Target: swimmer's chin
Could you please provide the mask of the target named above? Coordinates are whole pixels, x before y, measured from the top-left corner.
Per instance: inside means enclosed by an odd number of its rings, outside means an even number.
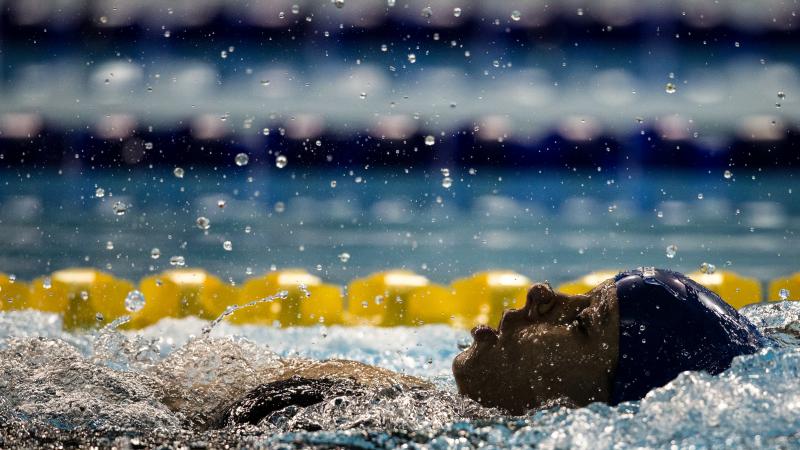
[[[452,367],[452,371],[460,392],[464,394],[464,389],[468,383],[468,379],[473,371],[470,368],[471,362],[475,360],[476,346],[476,342],[472,342],[471,346],[459,353],[453,360]]]
[[[494,366],[493,359],[490,355],[494,344],[486,341],[475,340],[470,346],[461,352],[453,359],[452,370],[460,393],[464,394],[468,394],[468,388],[476,382],[473,378],[479,374],[486,375],[490,368]]]
[[[470,379],[472,371],[469,368],[470,362],[473,358],[475,343],[474,343],[467,349],[458,354],[454,359],[452,365],[452,370],[459,393],[471,397],[469,388],[472,383]]]
[[[499,341],[499,334],[497,330],[485,325],[480,325],[471,329],[471,334],[473,341],[470,346],[465,349],[454,358],[453,365],[453,371],[457,379],[460,374],[465,374],[466,366],[471,363],[476,364],[475,360],[491,351]]]

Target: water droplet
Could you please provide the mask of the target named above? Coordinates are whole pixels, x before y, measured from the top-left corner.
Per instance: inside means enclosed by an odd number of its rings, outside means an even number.
[[[185,173],[183,168],[179,167],[175,167],[175,168],[173,171],[173,175],[177,178],[183,178]]]
[[[240,153],[235,156],[235,162],[237,166],[246,166],[249,162],[249,156],[245,153]]]
[[[223,249],[227,251],[232,251],[232,242],[229,240],[227,240],[223,242]]]
[[[300,9],[299,5],[295,4],[293,6],[292,4],[291,10],[293,14],[298,14],[300,13]]]
[[[408,61],[413,64],[414,63],[416,62],[416,56],[414,53],[410,53],[409,55],[408,53]]]
[[[659,218],[663,218],[664,216],[663,211],[657,211],[657,217]]]
[[[727,179],[731,179],[733,174],[732,173],[730,170],[725,170],[723,174],[724,178]]]
[[[433,12],[432,13],[432,8],[429,6],[422,8],[421,13],[422,17],[429,18],[432,16]]]
[[[282,155],[277,155],[275,164],[279,169],[283,169],[288,163],[286,156]]]
[[[262,134],[265,136],[268,136],[270,134],[270,130],[269,128],[265,128],[262,130]]]
[[[222,199],[221,199],[217,201],[217,206],[221,209],[225,208],[226,204],[226,201]]]
[[[104,321],[104,316],[102,313],[98,312],[95,315],[95,317],[96,321],[100,322]]]
[[[112,205],[112,209],[116,215],[121,216],[125,214],[128,208],[128,205],[121,201],[117,201]]]
[[[278,213],[283,213],[285,210],[285,203],[280,201],[275,203],[274,210]]]
[[[333,4],[338,8],[343,8],[345,3],[344,0],[332,0]]]
[[[698,200],[702,200],[703,198],[703,194],[701,191],[698,195],[697,193],[697,198]]]
[[[777,94],[778,99],[780,100],[784,100],[786,97],[785,92],[783,91],[778,91]]]
[[[80,297],[83,301],[87,301],[89,298],[89,292],[85,290],[82,290],[80,293]]]
[[[351,256],[350,254],[346,252],[343,252],[338,255],[339,260],[343,263],[347,263],[349,260]]]
[[[510,16],[513,21],[518,21],[521,19],[521,15],[520,11],[516,10],[514,10],[513,12],[512,10],[511,16]]]
[[[601,347],[603,350],[607,350],[609,347],[610,346],[606,343],[604,341],[601,345]]]
[[[337,184],[337,181],[336,180],[332,180],[330,183],[330,187],[332,188],[336,188]]]
[[[666,247],[666,257],[671,259],[674,258],[678,250],[678,249],[677,245],[673,244],[671,244]]]
[[[52,282],[50,277],[45,277],[42,282],[42,287],[45,289],[50,289],[52,286]]]
[[[716,268],[714,264],[706,263],[708,262],[704,262],[700,265],[699,270],[700,272],[706,274],[713,274],[716,270]]]
[[[163,35],[165,38],[169,38],[171,35],[171,31],[169,30],[165,30],[167,31],[164,31]]]
[[[125,308],[130,312],[136,312],[142,309],[145,305],[145,298],[141,291],[135,290],[131,290],[125,298],[124,303]]]
[[[576,13],[578,16],[582,16],[584,15],[584,11],[583,8],[578,8],[576,12]]]
[[[669,94],[674,94],[677,90],[676,84],[669,82],[665,85],[665,92]]]
[[[643,267],[642,272],[643,276],[649,278],[651,278],[655,276],[655,268],[651,266],[649,267]]]
[[[394,7],[396,3],[396,0],[387,0],[387,6],[390,7]]]
[[[210,227],[210,220],[203,216],[201,216],[196,219],[196,223],[197,227],[203,230],[208,230]]]
[[[108,22],[108,17],[106,16],[101,16],[99,19],[102,24],[107,24]]]
[[[104,197],[105,193],[104,189],[99,187],[98,187],[95,192],[95,196],[98,198],[100,198]]]
[[[367,97],[367,93],[365,92],[361,92],[359,95],[359,96],[361,100],[365,100]]]
[[[425,145],[429,146],[433,146],[434,145],[436,141],[434,136],[433,135],[430,135],[426,136],[424,141]]]
[[[172,256],[169,261],[170,265],[180,267],[185,266],[185,258],[182,256],[178,255],[176,256]]]
[[[107,241],[105,247],[108,250],[113,250],[114,248],[114,243],[111,241]]]
[[[453,9],[453,13],[454,17],[460,17],[462,13],[462,9],[460,7],[456,7]]]
[[[144,148],[147,150],[151,150],[155,147],[154,146],[152,142],[147,142],[144,144]]]
[[[160,249],[158,248],[152,248],[150,254],[152,259],[158,259],[161,255]]]
[[[450,189],[449,188],[452,186],[453,182],[452,178],[448,177],[444,177],[442,181],[442,187]]]
[[[388,46],[386,44],[382,44],[380,48],[382,52],[384,52],[388,51]]]
[[[10,283],[15,283],[16,279],[16,275],[14,274],[10,274],[8,277]]]
[[[784,288],[783,288],[779,290],[779,298],[782,300],[786,300],[788,299],[790,295],[790,291],[788,289]]]

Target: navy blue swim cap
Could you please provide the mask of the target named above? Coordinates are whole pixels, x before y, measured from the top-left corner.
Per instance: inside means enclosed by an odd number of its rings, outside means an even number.
[[[716,375],[729,368],[733,358],[739,355],[755,353],[769,342],[750,322],[714,293],[680,273],[661,269],[641,268],[618,274],[615,279],[620,317],[619,359],[612,391],[611,404],[642,399],[651,389],[665,385],[683,371],[699,369]]]

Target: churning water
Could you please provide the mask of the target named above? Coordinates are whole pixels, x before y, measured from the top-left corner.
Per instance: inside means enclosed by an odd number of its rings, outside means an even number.
[[[742,312],[779,343],[776,347],[736,359],[730,370],[716,377],[701,373],[684,373],[668,385],[654,391],[643,400],[614,407],[598,404],[576,410],[558,406],[517,417],[482,407],[457,394],[449,365],[468,333],[444,326],[382,328],[308,327],[303,328],[237,327],[221,322],[208,337],[200,333],[206,322],[195,319],[168,319],[138,333],[116,331],[113,324],[91,335],[62,332],[59,316],[30,311],[0,312],[0,447],[52,445],[93,445],[135,448],[160,444],[198,448],[224,445],[303,447],[309,445],[383,448],[406,444],[411,447],[454,448],[480,445],[553,448],[634,448],[638,447],[763,448],[790,447],[800,443],[800,393],[796,388],[800,367],[800,304],[791,302],[751,305]],[[219,424],[220,412],[254,387],[266,381],[298,358],[346,358],[430,380],[435,388],[405,389],[387,382],[368,388],[365,395],[332,399],[307,407],[290,407],[268,417],[255,426],[226,427]]]

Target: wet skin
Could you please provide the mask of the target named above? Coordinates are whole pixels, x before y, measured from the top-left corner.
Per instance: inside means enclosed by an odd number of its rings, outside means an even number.
[[[453,360],[453,372],[460,392],[486,406],[502,408],[514,414],[521,414],[530,409],[557,403],[580,407],[596,401],[609,402],[619,350],[619,313],[614,280],[608,280],[586,294],[570,296],[554,292],[547,284],[535,284],[530,288],[524,308],[508,310],[504,313],[497,330],[482,325],[471,330],[475,342]]]

